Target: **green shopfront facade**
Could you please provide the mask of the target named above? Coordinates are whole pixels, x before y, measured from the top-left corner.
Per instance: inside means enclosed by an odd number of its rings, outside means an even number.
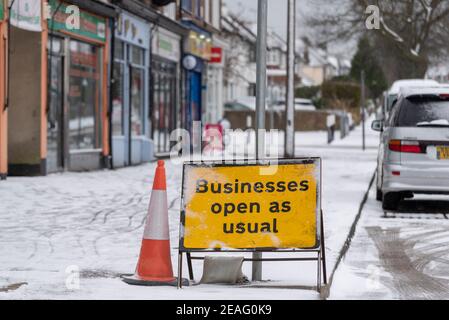
[[[65,2],[54,0],[49,1],[51,16],[46,15],[46,2],[42,0],[23,0],[15,2],[11,9],[11,24],[8,41],[10,46],[9,65],[8,152],[8,175],[44,175],[48,173],[70,170],[81,171],[106,167],[109,157],[108,130],[108,67],[110,35],[110,29],[115,16],[115,10],[107,5],[88,0],[84,1],[72,0]],[[79,25],[75,22],[69,17],[75,13],[79,13]]]
[[[79,28],[68,23],[70,12],[70,3],[55,0],[50,1],[54,14],[54,19],[48,21],[48,39],[47,43],[48,69],[47,143],[47,173],[66,170],[77,171],[93,170],[108,166],[110,157],[108,135],[109,131],[108,110],[108,91],[110,44],[110,38],[112,18],[80,8],[80,23]]]

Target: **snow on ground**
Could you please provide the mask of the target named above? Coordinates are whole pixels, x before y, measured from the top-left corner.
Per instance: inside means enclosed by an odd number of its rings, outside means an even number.
[[[436,299],[449,299],[449,272],[447,266],[449,259],[449,222],[448,218],[449,210],[449,196],[419,195],[412,200],[403,201],[397,213],[388,212],[386,215],[381,208],[381,203],[375,200],[375,187],[373,187],[357,227],[357,231],[346,256],[338,268],[333,281],[330,298],[335,299]]]
[[[144,221],[150,195],[155,163],[111,171],[54,174],[44,177],[10,178],[0,184],[0,299],[268,299],[318,299],[319,295],[313,290],[255,288],[250,286],[239,288],[233,286],[211,285],[190,286],[180,290],[170,287],[144,287],[130,286],[120,281],[119,274],[134,272],[139,253]],[[328,147],[325,132],[297,133],[296,138],[296,156],[320,156],[323,160],[323,208],[325,216],[326,242],[329,272],[333,269],[338,253],[343,245],[375,167],[378,139],[378,135],[367,129],[367,151],[361,152],[361,129],[357,128],[344,140],[338,140]],[[316,262],[263,262],[263,285],[292,285],[311,286],[315,285]],[[176,274],[181,178],[181,166],[166,161],[172,255],[173,266]],[[202,273],[202,261],[194,261],[195,276],[198,281]],[[73,270],[79,270],[79,288],[71,287]],[[244,273],[251,277],[251,263],[245,262]],[[264,256],[281,256],[273,253]]]

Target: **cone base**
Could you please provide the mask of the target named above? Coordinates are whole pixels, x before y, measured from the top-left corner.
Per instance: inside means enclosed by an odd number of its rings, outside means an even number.
[[[144,279],[136,275],[132,275],[130,276],[122,276],[122,280],[126,283],[131,285],[148,286],[170,286],[177,287],[178,282],[178,278],[175,277],[170,279],[156,279],[158,278],[150,279]],[[182,286],[189,286],[190,283],[188,279],[183,278],[182,281]]]
[[[174,279],[170,253],[170,240],[161,240],[143,239],[142,242],[141,249],[135,273],[136,277],[142,280],[151,281],[158,281],[167,282]]]

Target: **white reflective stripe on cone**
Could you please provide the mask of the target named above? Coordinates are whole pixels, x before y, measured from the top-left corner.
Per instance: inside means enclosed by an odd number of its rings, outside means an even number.
[[[143,238],[149,240],[169,240],[168,210],[167,205],[167,196],[166,191],[162,190],[153,190],[151,196],[145,228]]]

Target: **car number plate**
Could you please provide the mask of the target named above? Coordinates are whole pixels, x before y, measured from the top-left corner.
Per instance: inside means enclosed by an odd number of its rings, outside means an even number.
[[[449,147],[443,146],[437,146],[436,151],[437,149],[437,159],[440,160],[449,160]]]

